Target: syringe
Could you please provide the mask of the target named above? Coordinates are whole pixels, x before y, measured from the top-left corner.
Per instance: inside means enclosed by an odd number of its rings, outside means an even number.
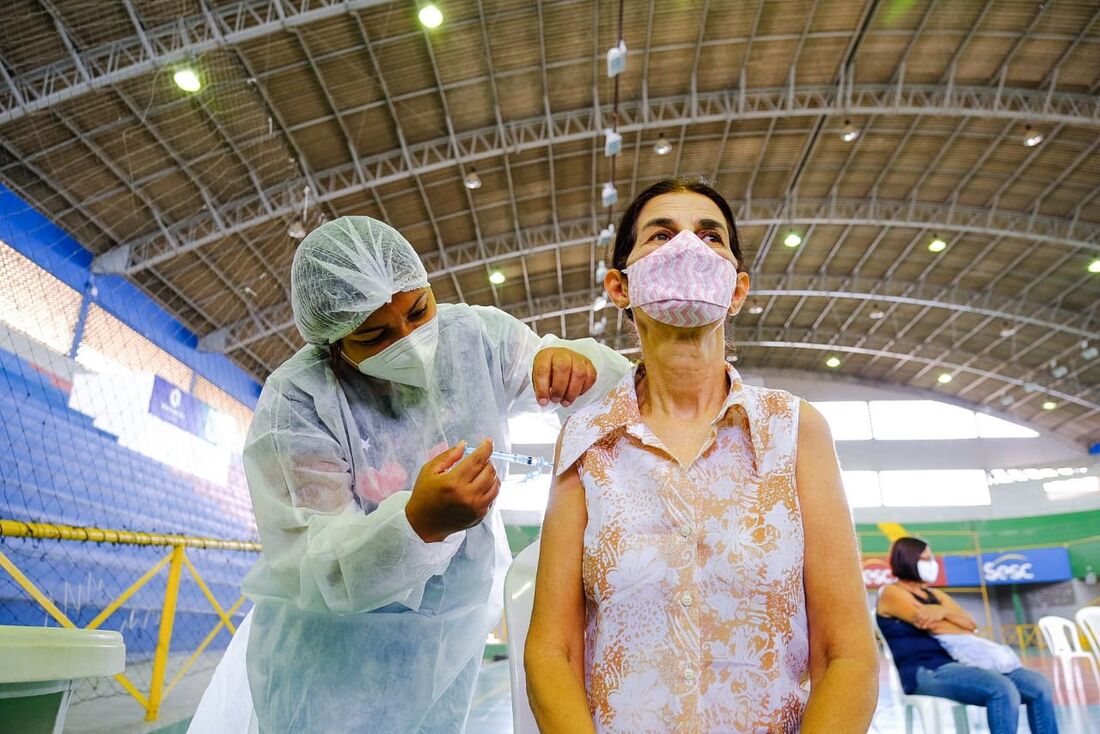
[[[537,470],[542,469],[553,469],[552,462],[544,458],[515,453],[493,451],[490,456],[491,459],[528,466]],[[476,446],[467,446],[463,454],[469,456],[476,450]]]

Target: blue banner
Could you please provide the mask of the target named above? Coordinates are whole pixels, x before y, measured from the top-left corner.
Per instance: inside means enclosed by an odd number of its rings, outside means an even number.
[[[981,559],[981,568],[987,585],[1043,583],[1063,581],[1073,578],[1068,553],[1065,548],[1042,548],[1011,551],[1002,553],[983,553]],[[942,559],[946,567],[946,583],[952,587],[979,586],[978,563],[974,556],[946,556]]]
[[[149,407],[149,413],[196,436],[208,440],[207,427],[209,409],[207,405],[159,376],[155,376]]]

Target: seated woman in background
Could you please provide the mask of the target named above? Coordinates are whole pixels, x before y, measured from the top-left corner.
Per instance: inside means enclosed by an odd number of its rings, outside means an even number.
[[[817,409],[786,392],[747,386],[726,360],[725,319],[740,310],[750,287],[732,213],[723,197],[702,181],[662,180],[639,195],[623,214],[605,287],[614,303],[631,317],[640,336],[642,362],[601,402],[576,413],[561,430],[553,487],[544,522],[532,620],[524,655],[532,710],[542,732],[867,732],[877,697],[878,664],[869,618],[852,612],[865,604],[854,533],[827,424]]]
[[[891,569],[898,582],[881,588],[877,605],[877,623],[892,652],[905,693],[943,697],[971,705],[986,707],[990,734],[1016,734],[1020,703],[1025,704],[1032,734],[1055,734],[1058,730],[1053,707],[1053,693],[1049,682],[1039,673],[1025,669],[1011,649],[977,636],[978,624],[946,592],[928,587],[938,577],[938,566],[927,543],[919,538],[903,537],[894,542],[890,552]]]

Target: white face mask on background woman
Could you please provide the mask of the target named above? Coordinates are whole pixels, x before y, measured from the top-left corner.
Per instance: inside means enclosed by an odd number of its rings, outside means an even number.
[[[638,307],[656,321],[678,327],[696,327],[714,323],[724,318],[730,308],[737,281],[737,271],[734,263],[716,252],[691,231],[684,230],[653,252],[641,258],[629,266],[628,286],[631,307]],[[621,272],[628,273],[625,267]]]
[[[355,363],[360,372],[373,377],[419,388],[424,388],[428,385],[434,362],[439,333],[438,317],[434,317],[429,321],[423,324],[379,353]]]
[[[935,559],[923,560],[917,561],[917,569],[920,579],[924,582],[929,584],[933,583],[938,579],[939,571],[939,564]]]

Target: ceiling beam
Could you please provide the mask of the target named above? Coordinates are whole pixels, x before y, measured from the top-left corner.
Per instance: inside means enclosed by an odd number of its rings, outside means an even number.
[[[750,295],[754,298],[792,297],[842,299],[896,304],[974,314],[1002,320],[1017,325],[1029,325],[1082,338],[1092,337],[1100,328],[1083,314],[1047,305],[987,292],[974,292],[957,287],[946,287],[928,282],[914,284],[900,281],[823,275],[798,276],[778,275],[754,275]],[[203,349],[228,353],[289,329],[294,325],[290,304],[283,302],[266,308],[249,317],[219,329],[201,341]],[[540,321],[586,312],[592,309],[592,290],[586,289],[562,296],[558,294],[506,306],[509,312],[524,322],[534,324]],[[429,270],[429,281],[444,277],[447,273]],[[576,244],[588,245],[588,238]]]
[[[79,52],[72,50],[69,56],[43,67],[5,80],[5,87],[0,89],[0,126],[100,88],[111,86],[216,49],[238,45],[276,32],[309,24],[356,10],[384,4],[384,0],[312,0],[307,3],[295,3],[282,0],[245,0],[241,2],[212,7],[206,2],[202,13],[178,19],[155,28],[137,29],[139,34]]]
[[[619,128],[622,133],[725,121],[732,117],[741,120],[818,116],[830,112],[846,115],[877,114],[989,117],[1035,123],[1044,120],[1100,129],[1100,108],[1088,95],[1048,94],[1029,90],[968,87],[911,86],[902,84],[846,87],[843,96],[833,87],[795,87],[765,90],[705,93],[621,103]],[[589,107],[482,128],[411,145],[316,173],[318,202],[328,202],[416,176],[497,157],[602,136],[604,119],[611,109]],[[185,244],[175,246],[163,236],[153,235],[119,246],[128,262],[125,272],[132,275],[150,266],[221,240],[225,235],[207,211],[173,225],[174,239]],[[294,214],[298,206],[299,184],[291,181],[265,192],[271,208],[255,195],[226,204],[221,213],[235,231]]]

